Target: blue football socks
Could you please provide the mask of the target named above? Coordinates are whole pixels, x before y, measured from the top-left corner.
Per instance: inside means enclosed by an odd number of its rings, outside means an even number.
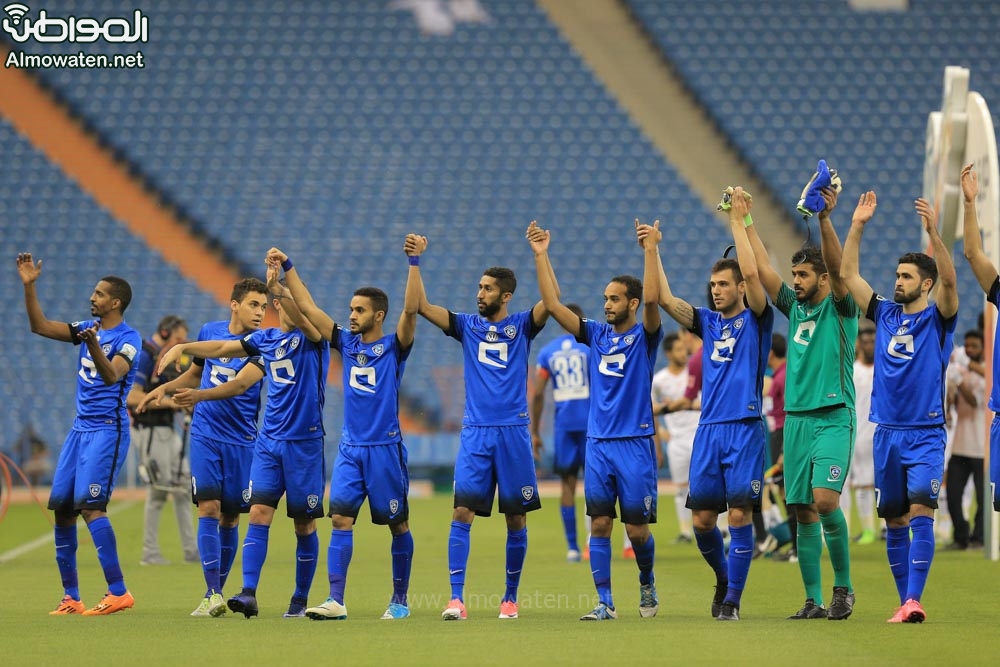
[[[503,601],[516,601],[518,588],[527,548],[527,527],[513,531],[508,530],[506,546],[506,588]]]
[[[256,590],[258,586],[262,567],[266,559],[270,526],[250,523],[243,544],[243,588]]]
[[[451,598],[463,600],[465,577],[465,573],[469,556],[471,543],[470,535],[471,525],[457,521],[452,521],[449,539],[448,559],[451,590]]]
[[[935,542],[933,524],[933,518],[926,516],[916,516],[911,519],[912,540],[909,551],[909,573],[905,595],[906,600],[913,599],[919,601],[925,586],[935,551]]]
[[[297,534],[295,588],[293,598],[307,600],[309,591],[316,571],[319,551],[319,541],[317,533],[314,531],[307,535]]]
[[[651,584],[654,583],[653,567],[655,558],[655,541],[651,531],[644,543],[640,544],[634,540],[631,541],[635,555],[637,564],[639,571],[639,581],[641,585]]]
[[[728,586],[724,602],[733,604],[739,607],[743,590],[747,580],[754,549],[752,523],[738,527],[730,526],[729,530],[731,538],[728,562]]]
[[[399,535],[394,535],[392,539],[391,550],[393,589],[392,603],[406,605],[408,602],[407,598],[414,548],[412,534],[408,531]]]
[[[77,551],[78,547],[77,528],[75,524],[67,527],[55,526],[54,531],[56,559],[65,593],[75,600],[80,601],[77,565]]]
[[[576,517],[575,504],[568,506],[561,506],[560,509],[565,534],[568,545],[568,549],[579,551],[577,536],[576,521]]]
[[[728,582],[729,570],[724,549],[724,542],[722,534],[717,525],[713,530],[705,533],[695,532],[695,537],[700,553],[716,574],[717,582],[722,583]]]
[[[592,574],[599,601],[614,609],[611,587],[611,543],[609,537],[597,537],[592,535],[590,541],[590,557]]]
[[[343,604],[346,585],[346,579],[353,552],[353,530],[340,530],[334,529],[331,534],[331,538],[328,550],[328,564],[329,596],[339,603]]]
[[[128,590],[125,586],[118,556],[116,538],[110,522],[107,516],[102,516],[90,522],[88,526],[94,544],[97,550],[98,558],[103,570],[111,594],[118,596],[125,594]]]
[[[221,579],[220,575],[221,547],[219,532],[219,519],[211,517],[200,517],[198,523],[197,540],[206,586],[206,598],[214,593],[221,593]]]
[[[890,568],[896,584],[901,604],[905,602],[908,588],[910,540],[910,528],[906,527],[888,527],[886,547]]]
[[[231,527],[220,526],[218,530],[220,546],[220,577],[219,586],[220,590],[224,588],[236,556],[239,543],[239,529],[237,524]]]

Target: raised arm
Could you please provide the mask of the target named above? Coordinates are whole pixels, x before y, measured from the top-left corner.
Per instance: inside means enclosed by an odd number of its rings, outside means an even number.
[[[865,225],[871,220],[877,207],[877,199],[874,191],[868,191],[860,196],[858,204],[853,214],[851,226],[844,244],[840,272],[841,279],[863,313],[866,313],[874,292],[870,285],[860,274],[859,262],[860,245]]]
[[[920,198],[915,201],[915,208],[930,239],[938,271],[938,278],[936,300],[938,310],[944,318],[950,318],[957,314],[958,307],[957,276],[951,252],[946,247],[939,233],[937,223],[937,213],[927,200]]]
[[[672,294],[662,263],[662,259],[657,252],[655,269],[658,279],[658,305],[683,327],[690,330],[694,323],[694,308],[688,303]],[[649,230],[648,226],[637,226],[636,231],[640,247],[644,247],[644,239]]]
[[[774,268],[770,261],[770,257],[764,244],[758,234],[756,225],[752,224],[744,228],[755,260],[761,283],[772,302],[776,302],[779,293],[783,283],[781,276]],[[752,204],[748,202],[747,209],[749,214]]]
[[[272,297],[279,300],[289,319],[296,326],[300,328],[309,340],[316,342],[325,337],[320,331],[332,332],[334,324],[332,319],[316,305],[294,266],[286,254],[276,248],[270,248],[265,258],[267,266],[267,285]],[[287,287],[281,285],[278,279],[279,269],[284,269]]]
[[[745,292],[748,304],[753,312],[758,315],[762,314],[767,307],[767,295],[760,278],[754,253],[745,230],[744,220],[749,211],[741,186],[737,186],[733,194],[732,205],[729,211],[729,220],[736,250],[737,258],[746,288]]]
[[[997,269],[986,255],[984,251],[978,221],[976,202],[978,194],[978,179],[971,163],[964,167],[961,173],[961,183],[964,200],[964,215],[963,238],[964,256],[969,263],[975,276],[983,291],[988,294],[993,284],[999,278]]]
[[[65,342],[73,342],[69,323],[50,320],[46,318],[39,303],[35,284],[42,271],[42,259],[35,264],[30,253],[18,253],[17,258],[17,268],[24,287],[24,300],[31,330],[34,333],[48,338]]]
[[[404,295],[404,302],[397,326],[396,333],[397,337],[404,348],[412,346],[415,335],[415,331],[420,302],[420,290],[417,284],[420,280],[419,271],[419,258],[426,249],[427,245],[427,237],[409,233],[404,242],[404,251],[408,258],[409,265],[408,274]]]
[[[526,234],[535,256],[536,272],[543,303],[545,310],[569,333],[575,337],[580,335],[581,329],[580,317],[559,301],[559,294],[555,279],[555,275],[548,254],[550,239],[550,231],[541,229],[534,220],[528,227]]]
[[[443,331],[448,331],[450,324],[450,318],[448,310],[444,307],[432,304],[428,301],[421,273],[418,265],[415,269],[411,269],[408,279],[414,281],[414,285],[418,298],[418,314]]]
[[[235,377],[207,389],[184,388],[177,391],[174,395],[174,401],[180,408],[191,409],[199,402],[206,400],[221,400],[243,394],[250,388],[262,380],[264,376],[264,369],[254,363],[247,363]]]
[[[637,218],[635,225],[637,236],[640,236],[644,254],[643,295],[643,325],[646,332],[652,334],[659,330],[661,326],[661,319],[659,311],[659,301],[661,265],[659,256],[658,243],[661,238],[659,227],[659,221],[654,221],[653,225],[640,225]],[[644,233],[640,235],[639,230],[641,226],[645,228]]]
[[[842,259],[842,248],[831,218],[832,211],[836,206],[839,195],[838,191],[832,188],[825,188],[821,191],[825,204],[824,208],[818,215],[821,238],[821,250],[831,283],[831,290],[834,296],[838,301],[844,299],[848,293],[847,287],[840,275],[840,270]]]
[[[211,340],[180,343],[171,347],[163,353],[157,366],[156,373],[163,373],[170,365],[176,363],[184,353],[201,358],[242,357],[247,355],[240,338],[235,340]]]

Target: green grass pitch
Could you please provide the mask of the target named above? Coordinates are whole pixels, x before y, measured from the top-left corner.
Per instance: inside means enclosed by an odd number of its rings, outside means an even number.
[[[556,499],[545,499],[543,509],[529,516],[529,549],[520,588],[521,618],[509,622],[496,619],[504,582],[504,523],[502,517],[480,518],[474,523],[466,593],[469,621],[444,623],[439,616],[448,599],[447,546],[451,497],[439,495],[411,501],[411,524],[416,546],[410,592],[412,616],[404,621],[379,621],[391,591],[388,529],[372,526],[364,513],[358,526],[347,588],[348,621],[328,622],[281,618],[293,588],[294,542],[291,522],[278,512],[259,589],[260,617],[248,620],[229,614],[219,619],[189,617],[204,591],[200,567],[183,564],[171,511],[164,512],[160,541],[172,566],[140,567],[142,502],[116,500],[112,517],[127,583],[136,600],[136,608],[108,617],[49,617],[62,594],[51,541],[0,564],[0,660],[5,665],[50,664],[226,665],[495,664],[874,665],[996,665],[1000,659],[999,607],[1000,569],[977,552],[937,552],[924,599],[929,618],[923,625],[889,625],[884,622],[898,605],[882,542],[853,549],[853,578],[858,600],[854,615],[845,622],[784,620],[802,604],[803,595],[797,565],[761,559],[753,562],[739,623],[719,623],[709,616],[713,576],[692,544],[672,545],[676,530],[670,497],[660,498],[661,523],[654,526],[659,615],[652,619],[639,619],[637,571],[634,562],[622,560],[620,526],[614,536],[613,584],[619,620],[584,624],[576,619],[596,602],[588,563],[568,564]],[[0,557],[51,532],[43,513],[34,505],[15,505],[0,524]],[[85,604],[94,605],[106,589],[95,553],[81,521],[79,560],[81,590]],[[326,551],[330,525],[320,521],[320,560],[309,601],[315,605],[326,598]],[[239,592],[239,556],[226,595]],[[824,555],[824,587],[832,588],[832,573]]]

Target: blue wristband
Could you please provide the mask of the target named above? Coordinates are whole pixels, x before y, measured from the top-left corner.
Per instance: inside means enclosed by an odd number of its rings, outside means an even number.
[[[420,255],[413,255],[408,257],[408,262],[410,266],[419,266],[420,262]]]
[[[283,271],[287,272],[293,268],[293,264],[290,258],[286,258],[281,264]]]

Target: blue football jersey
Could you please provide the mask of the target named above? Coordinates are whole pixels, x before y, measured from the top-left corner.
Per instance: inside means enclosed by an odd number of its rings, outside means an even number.
[[[142,344],[141,335],[124,322],[110,330],[98,329],[98,339],[102,350],[109,360],[121,355],[129,364],[129,370],[123,378],[114,384],[106,385],[97,370],[88,348],[78,337],[80,331],[91,328],[97,323],[96,319],[70,323],[70,330],[73,343],[80,346],[76,401],[76,417],[73,424],[75,430],[89,430],[115,429],[130,424],[125,402],[134,380],[135,366]]]
[[[286,333],[277,327],[253,331],[242,338],[243,347],[248,354],[261,356],[265,363],[265,373],[268,380],[268,394],[261,433],[272,439],[282,441],[310,439],[323,436],[323,408],[325,400],[325,385],[329,364],[330,346],[326,339],[316,342],[311,342],[299,328]]]
[[[992,364],[993,380],[991,394],[989,401],[989,409],[995,413],[1000,412],[1000,326],[996,326],[994,334],[994,344],[992,358]],[[987,297],[988,301],[1000,310],[1000,277],[992,285]]]
[[[394,332],[371,343],[364,343],[359,335],[335,325],[331,336],[332,348],[340,352],[343,360],[344,418],[342,433],[342,443],[352,445],[380,445],[397,443],[401,439],[398,415],[399,386],[412,345],[404,350]]]
[[[195,407],[190,428],[193,435],[217,441],[237,443],[252,446],[257,436],[257,424],[262,383],[258,382],[242,394],[227,399],[199,402]],[[249,363],[264,369],[260,356],[235,358],[195,359],[194,363],[203,366],[200,389],[209,389],[231,380]],[[243,338],[243,334],[232,334],[229,330],[229,320],[206,323],[200,330],[197,340],[237,340]]]
[[[449,313],[450,321],[449,330],[445,332],[462,343],[464,363],[465,409],[463,424],[475,426],[497,426],[526,424],[530,421],[527,405],[527,385],[530,343],[542,328],[534,326],[531,310],[511,314],[500,322],[494,323],[476,314]]]
[[[554,410],[554,428],[559,431],[587,431],[591,395],[588,368],[588,347],[574,339],[572,335],[566,334],[552,341],[543,347],[538,355],[537,366],[545,371],[552,379]]]
[[[703,339],[702,360],[702,409],[699,423],[720,423],[763,417],[762,400],[763,379],[770,350],[774,318],[773,309],[769,304],[759,317],[748,307],[730,319],[724,318],[721,313],[704,308],[695,308],[693,332]]]
[[[953,336],[958,318],[944,319],[935,303],[917,313],[907,314],[903,312],[903,306],[876,294],[869,305],[867,314],[876,324],[874,373],[870,417],[871,422],[887,426],[906,427],[941,425],[945,423],[945,373],[953,346]]]
[[[647,334],[642,323],[638,322],[626,332],[617,333],[609,323],[582,319],[579,341],[590,348],[589,369],[593,393],[587,432],[589,438],[599,439],[628,438],[653,435],[655,427],[652,411],[651,386],[658,344],[663,336],[662,326],[652,337]]]

